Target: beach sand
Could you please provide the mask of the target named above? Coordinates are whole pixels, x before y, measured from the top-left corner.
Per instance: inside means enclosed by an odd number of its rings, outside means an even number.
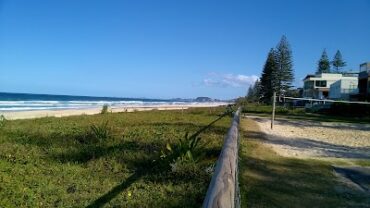
[[[102,107],[96,107],[98,108],[78,109],[54,110],[42,110],[24,111],[4,112],[0,112],[0,115],[3,115],[6,119],[10,120],[19,119],[26,119],[46,117],[60,117],[78,115],[89,115],[100,114]],[[223,105],[225,104],[213,103],[215,104],[209,103],[204,104],[190,105],[171,105],[149,106],[128,106],[122,107],[110,108],[109,111],[114,113],[119,112],[129,112],[139,111],[162,110],[178,110],[187,109],[193,107],[214,107]]]
[[[337,122],[323,122],[287,119],[280,118],[275,120],[274,130],[271,130],[270,125],[270,119],[268,118],[256,116],[246,116],[256,122],[264,133],[265,138],[264,142],[274,150],[278,154],[285,157],[310,158],[330,158],[353,159],[370,159],[370,124],[345,123]]]

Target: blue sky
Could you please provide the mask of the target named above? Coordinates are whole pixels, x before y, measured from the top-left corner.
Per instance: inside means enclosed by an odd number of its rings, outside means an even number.
[[[331,59],[336,50],[340,49],[349,69],[358,70],[359,64],[370,60],[370,1],[363,0],[309,1],[298,0],[264,1],[173,0],[169,1],[151,0],[124,1],[60,0],[53,1],[25,0],[0,0],[0,92],[18,92],[85,95],[132,97],[165,98],[208,96],[215,98],[232,98],[245,95],[249,84],[260,74],[269,49],[277,44],[282,35],[286,35],[292,47],[296,82],[299,86],[304,75],[315,71],[317,61],[325,47]]]

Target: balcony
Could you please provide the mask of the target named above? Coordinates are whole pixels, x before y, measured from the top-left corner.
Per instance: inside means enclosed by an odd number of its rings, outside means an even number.
[[[360,72],[358,77],[360,78],[358,79],[367,79],[370,75],[370,73],[366,71],[362,71],[363,72]]]

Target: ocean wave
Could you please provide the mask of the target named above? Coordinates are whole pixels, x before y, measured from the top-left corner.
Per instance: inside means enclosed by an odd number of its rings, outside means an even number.
[[[0,101],[0,105],[12,105],[29,104],[57,104],[62,102],[64,101]]]
[[[209,105],[209,106],[225,105],[229,103],[223,102],[187,102],[165,101],[137,101],[133,100],[125,101],[108,101],[104,100],[96,101],[80,101],[76,100],[68,101],[38,101],[34,100],[32,101],[0,101],[0,111],[4,112],[13,111],[22,111],[45,110],[53,110],[76,109],[86,109],[100,107],[104,105],[107,105],[113,108],[128,107],[144,107],[151,106],[149,107],[162,106],[174,106],[178,105],[185,106],[190,106],[192,107]]]
[[[26,111],[43,110],[58,110],[75,109],[80,109],[78,108],[65,106],[61,106],[57,107],[58,106],[54,107],[14,107],[4,108],[0,108],[1,113],[2,112],[13,111]]]

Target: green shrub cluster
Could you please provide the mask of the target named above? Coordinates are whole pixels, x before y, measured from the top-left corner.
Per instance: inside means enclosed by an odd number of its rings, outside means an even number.
[[[104,123],[99,125],[96,125],[94,124],[90,126],[92,134],[94,135],[94,137],[101,141],[102,140],[107,139],[110,135],[110,129],[107,122]]]
[[[168,143],[166,145],[166,149],[161,151],[161,155],[160,158],[164,161],[168,163],[170,163],[178,161],[178,160],[182,162],[196,162],[199,156],[200,151],[199,151],[198,147],[199,141],[202,139],[196,135],[193,135],[189,136],[187,131],[183,139],[179,139],[179,140],[176,144],[172,145]]]

